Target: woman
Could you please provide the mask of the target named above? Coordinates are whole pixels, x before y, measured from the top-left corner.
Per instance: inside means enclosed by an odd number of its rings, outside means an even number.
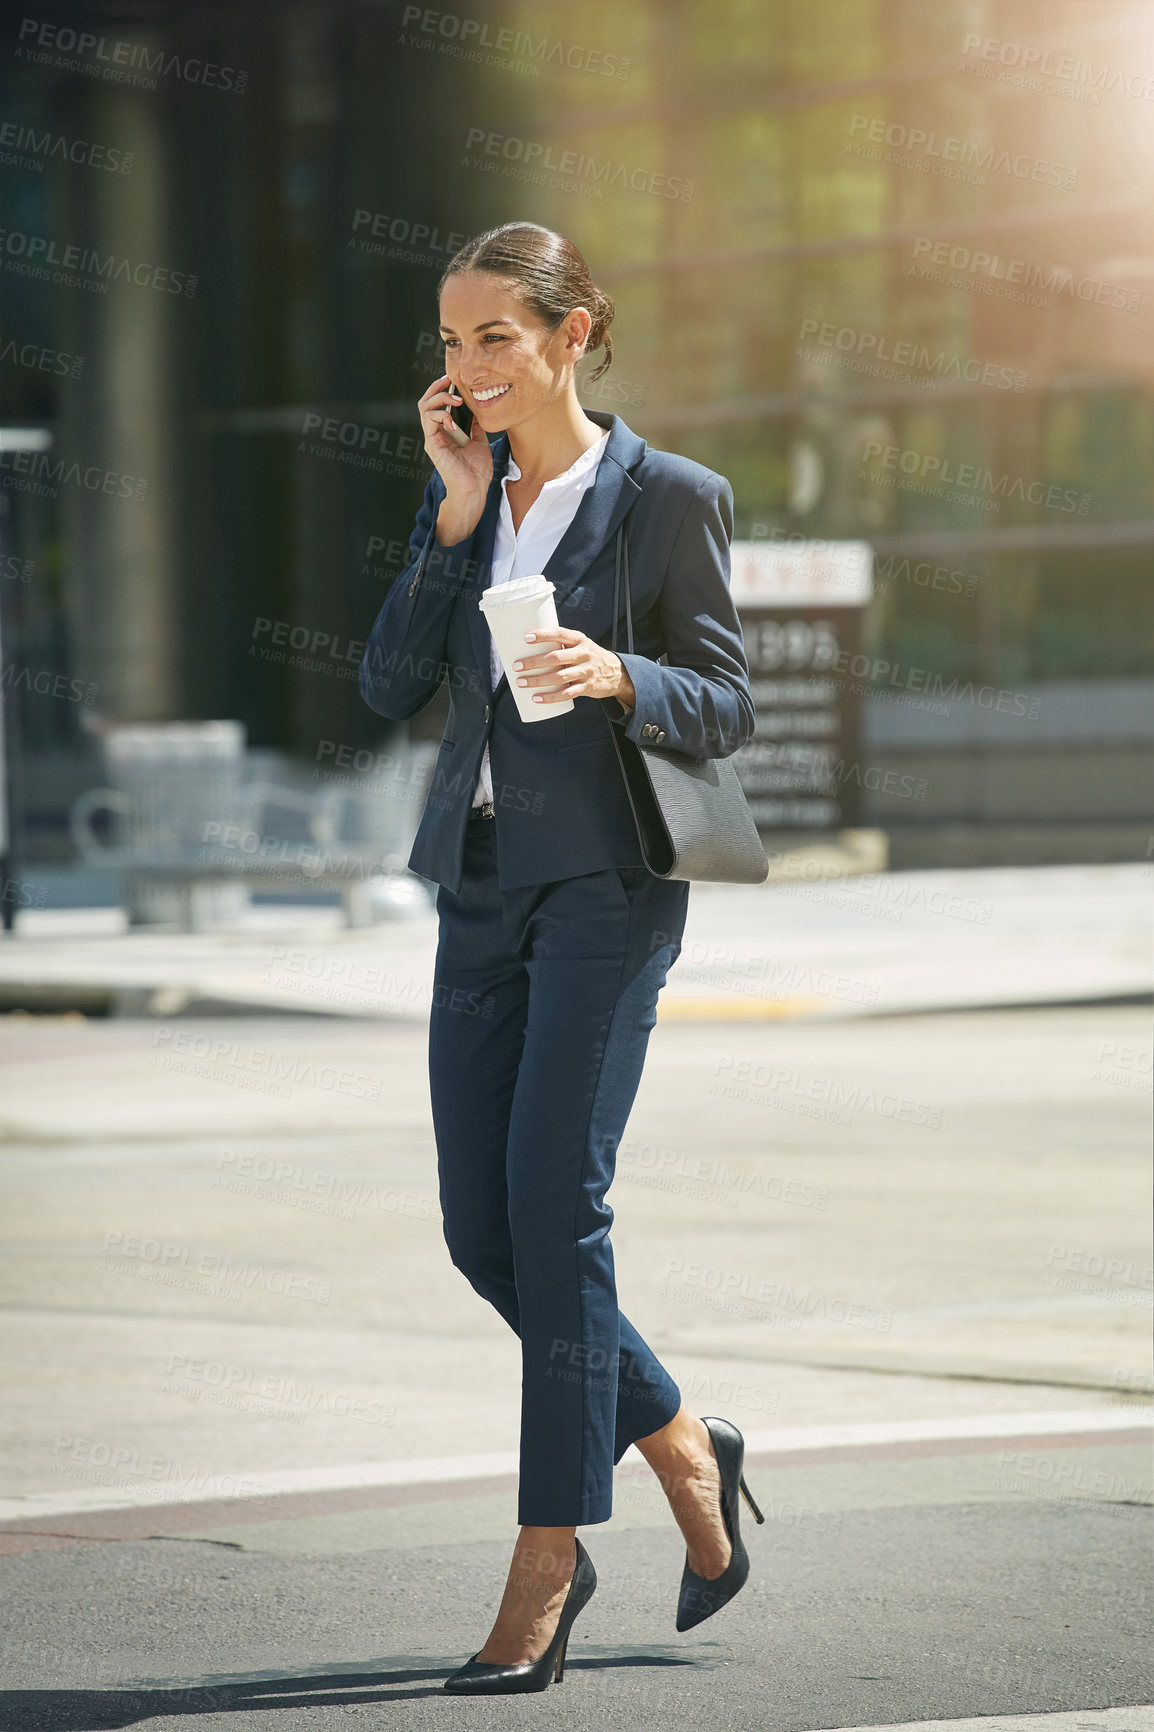
[[[446,368],[418,403],[433,469],[409,551],[366,645],[359,685],[368,705],[394,720],[413,716],[449,678],[451,709],[408,866],[438,884],[439,933],[429,1035],[430,1084],[445,1238],[453,1261],[521,1336],[523,1369],[518,1540],[497,1619],[483,1647],[445,1683],[449,1691],[487,1693],[539,1689],[561,1676],[569,1628],[597,1581],[574,1527],[610,1519],[613,1468],[632,1442],[658,1475],[688,1545],[676,1627],[687,1630],[727,1602],[749,1573],[736,1510],[744,1444],[734,1426],[688,1412],[672,1379],[617,1307],[606,1188],[639,1081],[660,989],[680,950],[690,885],[648,872],[608,729],[703,757],[726,757],[749,739],[755,721],[740,627],[727,584],[733,496],[726,479],[683,457],[651,450],[616,416],[584,411],[575,392],[578,359],[603,344],[610,364],[612,306],[570,241],[533,223],[510,223],[480,235],[454,255],[437,288]],[[489,585],[542,572],[554,583],[559,628],[527,636],[525,654],[505,673],[477,602]],[[616,530],[628,518],[635,652],[610,652]],[[522,722],[508,679],[531,692],[542,719]],[[453,406],[473,412],[467,441],[450,434]]]

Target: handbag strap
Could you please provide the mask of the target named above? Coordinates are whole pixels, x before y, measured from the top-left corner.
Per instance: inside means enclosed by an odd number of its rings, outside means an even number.
[[[615,567],[614,616],[611,648],[616,652],[622,569],[624,564],[624,578],[627,633],[627,653],[633,654],[633,635],[626,524],[624,519],[618,528]]]

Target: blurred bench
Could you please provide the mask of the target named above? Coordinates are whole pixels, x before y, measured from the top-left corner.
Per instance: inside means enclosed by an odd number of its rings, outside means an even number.
[[[349,785],[303,789],[262,779],[244,781],[243,728],[237,723],[185,723],[117,729],[105,748],[111,785],[90,789],[75,799],[70,812],[71,835],[83,861],[121,875],[130,925],[167,924],[189,933],[235,923],[247,908],[250,888],[338,892],[348,926],[360,927],[428,908],[427,891],[406,864],[436,749],[406,745],[391,761],[399,773],[374,782],[351,776]]]

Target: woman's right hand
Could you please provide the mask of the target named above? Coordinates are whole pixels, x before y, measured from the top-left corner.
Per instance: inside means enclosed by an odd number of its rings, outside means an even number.
[[[460,447],[445,429],[445,421],[451,418],[451,408],[464,400],[451,384],[450,375],[441,375],[419,399],[418,406],[425,438],[424,448],[446,485],[446,496],[438,511],[436,540],[443,545],[453,545],[473,532],[483,513],[493,473],[492,455],[488,440],[477,418],[473,417],[469,443]]]

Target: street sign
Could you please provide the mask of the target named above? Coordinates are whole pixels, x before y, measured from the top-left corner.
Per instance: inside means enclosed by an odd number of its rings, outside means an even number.
[[[734,541],[731,551],[731,591],[740,613],[757,716],[755,736],[734,755],[734,764],[758,829],[823,833],[861,825],[859,746],[862,687],[847,672],[861,645],[863,609],[873,594],[873,550],[867,542],[797,540]]]

